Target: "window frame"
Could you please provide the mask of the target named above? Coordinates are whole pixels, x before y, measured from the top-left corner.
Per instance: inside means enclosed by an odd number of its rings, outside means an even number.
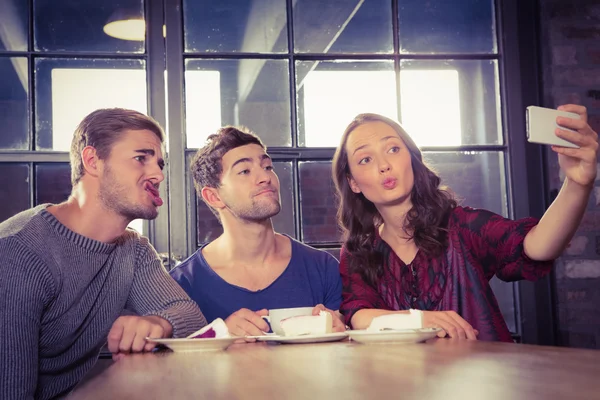
[[[423,147],[421,151],[500,151],[504,153],[508,211],[509,218],[522,218],[530,215],[540,217],[545,209],[545,181],[537,178],[544,175],[542,147],[525,143],[524,104],[539,104],[539,84],[537,76],[539,61],[536,56],[538,31],[536,25],[527,23],[539,10],[536,1],[494,0],[497,48],[496,54],[442,54],[430,55],[399,53],[398,34],[398,0],[392,0],[393,54],[324,54],[294,53],[293,0],[286,0],[287,10],[288,50],[287,54],[218,53],[184,52],[182,0],[176,0],[177,6],[165,7],[167,31],[176,33],[167,38],[167,54],[169,74],[169,104],[169,131],[181,133],[175,141],[171,136],[170,154],[187,154],[171,165],[170,175],[178,178],[170,181],[171,197],[186,199],[185,207],[172,205],[170,209],[171,226],[187,227],[170,232],[171,251],[175,254],[190,254],[195,251],[196,239],[194,189],[182,178],[186,175],[185,160],[194,150],[185,148],[184,127],[184,89],[183,72],[185,59],[249,58],[288,59],[292,142],[291,148],[270,147],[269,152],[274,160],[294,160],[293,166],[295,190],[294,207],[297,237],[301,240],[301,208],[299,202],[298,161],[330,161],[335,150],[328,148],[298,148],[296,61],[343,60],[393,60],[396,73],[396,91],[398,98],[398,114],[401,118],[401,103],[398,73],[402,59],[423,60],[450,58],[456,60],[498,60],[503,145],[468,145],[453,147]],[[550,344],[554,343],[553,329],[548,329],[553,320],[553,311],[548,306],[552,297],[549,277],[535,284],[524,282],[513,283],[516,333],[524,342]],[[337,247],[337,243],[320,243],[314,247],[329,249]],[[529,188],[526,193],[518,188]]]
[[[210,53],[185,53],[183,37],[183,0],[145,0],[144,7],[147,24],[146,49],[145,53],[114,53],[34,51],[34,0],[28,0],[28,51],[1,50],[2,57],[26,57],[29,77],[28,88],[29,150],[0,150],[0,163],[19,162],[29,164],[30,206],[34,205],[35,163],[69,163],[69,152],[35,151],[35,59],[41,57],[119,59],[141,59],[146,61],[148,111],[169,133],[166,178],[161,190],[165,203],[157,219],[144,224],[145,231],[158,251],[182,258],[196,250],[195,206],[194,193],[186,166],[186,160],[195,150],[185,148],[184,71],[186,59],[247,58],[288,59],[292,147],[270,147],[269,152],[275,161],[292,161],[296,237],[301,240],[302,211],[299,202],[298,161],[330,161],[335,151],[331,148],[298,148],[296,61],[343,60],[393,60],[396,73],[396,92],[398,99],[398,115],[401,116],[400,83],[398,77],[401,60],[461,59],[498,60],[501,117],[504,145],[475,145],[435,148],[423,147],[422,151],[503,151],[505,158],[505,170],[509,217],[541,216],[549,204],[543,146],[528,144],[525,139],[525,106],[541,103],[539,39],[539,5],[537,0],[495,0],[495,26],[498,53],[494,54],[440,54],[432,55],[399,53],[398,3],[403,0],[391,0],[392,13],[393,54],[325,54],[293,53],[294,35],[293,0],[286,0],[288,45],[288,52],[284,54]],[[526,343],[555,344],[556,334],[553,283],[553,274],[535,283],[522,282],[514,283],[514,298],[517,333]],[[318,248],[331,249],[340,246],[334,242],[318,244]],[[169,35],[163,38],[163,23]],[[165,81],[165,69],[169,73]]]

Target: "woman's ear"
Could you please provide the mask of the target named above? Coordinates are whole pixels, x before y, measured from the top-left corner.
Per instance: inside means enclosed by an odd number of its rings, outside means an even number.
[[[357,193],[361,193],[361,191],[356,182],[350,175],[347,175],[347,179],[350,187],[353,192],[359,194]]]

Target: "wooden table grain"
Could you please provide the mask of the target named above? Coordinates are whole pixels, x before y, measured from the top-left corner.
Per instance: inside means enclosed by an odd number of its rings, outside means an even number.
[[[462,340],[434,339],[426,343],[403,345],[363,345],[351,342],[292,345],[254,344],[237,344],[222,352],[202,353],[161,353],[132,355],[117,362],[75,390],[70,398],[77,399],[313,399],[420,399],[503,400],[600,399],[600,351],[503,343],[475,342]]]

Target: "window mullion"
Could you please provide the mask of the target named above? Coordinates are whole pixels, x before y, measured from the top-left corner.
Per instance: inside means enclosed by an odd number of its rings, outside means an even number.
[[[186,166],[185,158],[184,109],[184,68],[182,28],[182,6],[181,1],[167,1],[165,5],[164,13],[167,32],[166,39],[166,62],[168,91],[167,95],[168,141],[168,185],[169,245],[171,257],[178,259],[186,257],[192,249],[188,249],[188,237],[194,233],[195,224],[187,218],[190,206],[187,201]]]

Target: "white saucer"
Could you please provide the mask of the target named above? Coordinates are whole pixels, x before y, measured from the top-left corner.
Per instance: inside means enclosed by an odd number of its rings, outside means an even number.
[[[156,338],[147,338],[145,339],[150,342],[162,344],[168,347],[175,352],[196,352],[215,351],[224,350],[235,341],[242,338],[238,337],[210,338],[195,339],[183,338],[176,339],[170,338],[166,339]]]
[[[345,332],[335,332],[333,333],[314,335],[286,336],[281,336],[274,334],[270,334],[262,336],[248,336],[248,338],[253,338],[259,341],[264,342],[268,342],[287,343],[294,344],[317,343],[338,341],[344,339],[349,335]]]
[[[424,328],[420,329],[396,330],[387,330],[376,332],[369,332],[365,330],[354,330],[346,331],[352,340],[360,343],[369,344],[413,343],[423,342],[429,339],[436,337],[441,330],[440,328]]]

